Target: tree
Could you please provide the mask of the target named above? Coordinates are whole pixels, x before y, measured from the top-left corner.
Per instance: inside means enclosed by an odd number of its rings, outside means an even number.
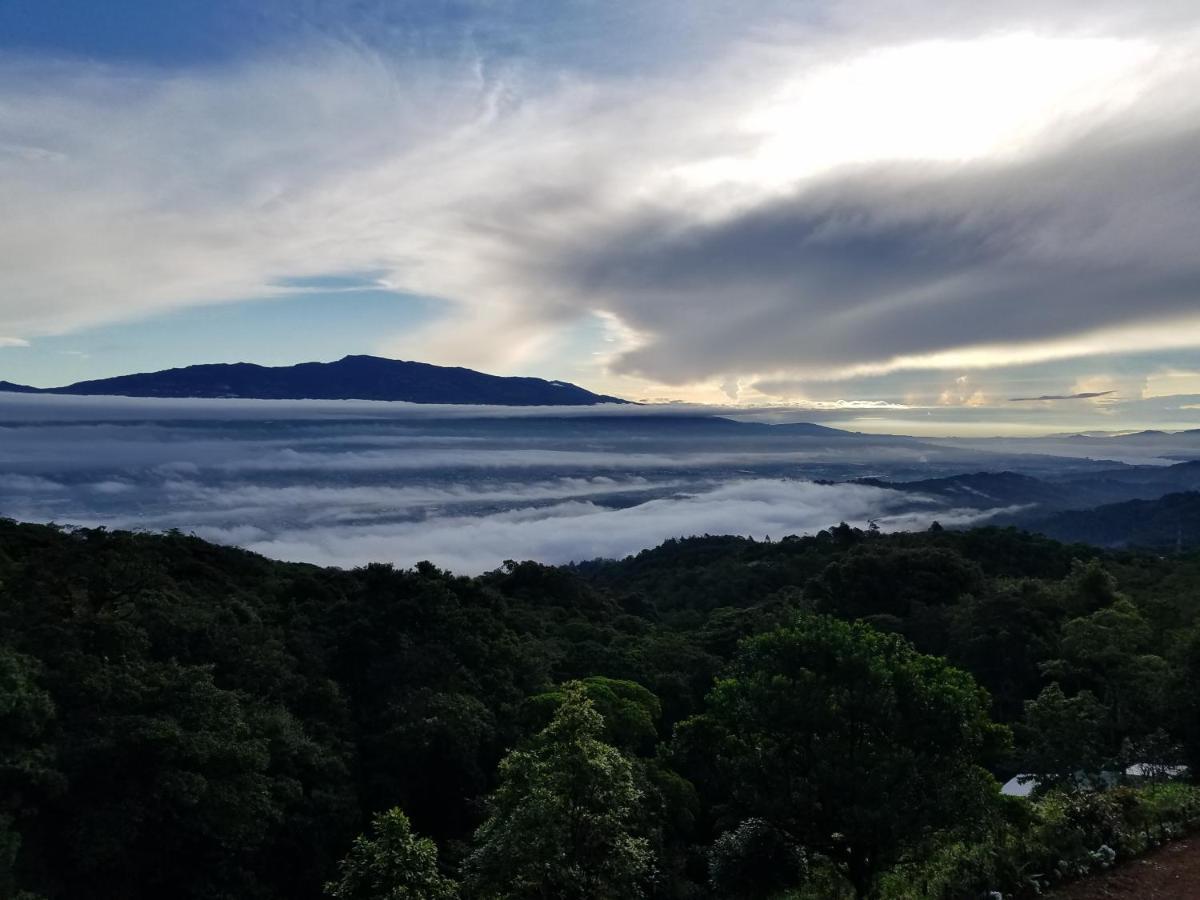
[[[340,864],[340,879],[325,886],[326,893],[336,900],[454,900],[458,895],[458,886],[452,879],[442,876],[438,870],[438,852],[433,840],[413,834],[408,817],[397,807],[374,816],[370,835],[361,835],[355,839],[349,852]]]
[[[807,862],[802,852],[762,819],[748,819],[732,830],[725,832],[714,843],[708,855],[710,887],[721,897],[753,900],[775,896],[804,878]]]
[[[1193,629],[1182,647],[1181,658],[1174,681],[1172,694],[1176,699],[1174,712],[1175,730],[1181,740],[1184,758],[1193,773],[1200,773],[1200,629]]]
[[[604,728],[602,739],[623,752],[641,756],[652,756],[657,740],[657,722],[661,715],[661,704],[654,694],[636,682],[593,675],[578,682],[603,718]],[[525,704],[525,718],[544,726],[565,700],[565,692],[561,688],[533,696]]]
[[[523,898],[554,898],[558,900],[616,900],[641,896],[643,884],[652,867],[647,839],[631,834],[642,794],[636,785],[631,764],[619,751],[601,740],[605,725],[581,682],[569,682],[564,688],[564,697],[550,724],[525,746],[508,754],[500,764],[500,785],[488,800],[488,817],[476,834],[477,847],[468,861],[469,884],[478,896],[500,900]]]
[[[62,789],[62,776],[52,768],[53,756],[47,737],[55,712],[51,697],[37,685],[38,666],[32,659],[0,646],[0,897],[18,896],[16,869],[22,839],[13,816],[34,811],[39,798]]]
[[[918,847],[936,831],[986,817],[998,797],[995,783],[980,765],[989,752],[1000,749],[1008,731],[987,719],[988,695],[966,674],[940,659],[919,654],[904,639],[824,616],[806,616],[793,625],[745,641],[730,674],[709,695],[709,712],[685,726],[717,738],[717,754],[734,813],[760,819],[807,853],[823,855],[846,877],[860,899],[873,896],[879,875]]]
[[[1119,597],[1115,601],[1087,615],[1067,621],[1062,627],[1061,658],[1047,661],[1042,667],[1046,675],[1072,688],[1093,690],[1107,711],[1104,727],[1108,753],[1113,753],[1125,737],[1140,739],[1152,733],[1166,717],[1166,691],[1171,676],[1169,664],[1164,658],[1149,651],[1154,647],[1153,629],[1137,607],[1127,599]]]
[[[1058,682],[1054,682],[1041,691],[1037,699],[1025,702],[1025,730],[1028,747],[1027,768],[1037,774],[1042,782],[1059,783],[1073,782],[1077,772],[1093,775],[1098,773],[1102,764],[1102,727],[1106,710],[1091,692],[1085,690],[1068,699]]]

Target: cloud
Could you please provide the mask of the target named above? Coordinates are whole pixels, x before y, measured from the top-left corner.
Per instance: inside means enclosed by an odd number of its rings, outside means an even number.
[[[1103,331],[1113,339],[1109,351],[1200,340],[1194,301],[1200,289],[1200,269],[1183,236],[1195,225],[1192,202],[1200,176],[1200,130],[1132,137],[1117,128],[1098,131],[1052,155],[999,166],[991,162],[946,166],[892,165],[827,177],[790,197],[773,199],[714,223],[696,225],[680,214],[656,213],[581,250],[571,264],[613,312],[653,340],[617,359],[619,369],[670,380],[690,380],[717,371],[798,369],[813,378],[893,367],[960,367],[1009,363],[1008,346],[1024,345],[1027,361],[1096,349],[1089,344],[1071,347],[1077,336]],[[1117,325],[1173,318],[1178,320],[1173,340],[1164,328],[1119,334]]]
[[[675,384],[711,378],[732,388],[741,376],[818,378],[928,366],[958,369],[1119,349],[1200,344],[1194,304],[1200,276],[1189,236],[1195,232],[1200,152],[1195,7],[1168,1],[1138,13],[1121,4],[917,4],[920,15],[898,15],[884,3],[831,3],[814,23],[773,3],[733,16],[722,3],[693,5],[704,56],[663,52],[672,15],[634,16],[662,40],[637,52],[668,61],[622,77],[613,67],[570,67],[566,47],[584,33],[559,21],[553,50],[498,54],[487,49],[432,58],[379,42],[321,40],[223,64],[183,70],[25,59],[0,62],[0,177],[11,212],[0,224],[0,333],[31,337],[183,306],[280,295],[337,272],[371,272],[391,288],[445,299],[447,316],[424,331],[380,339],[393,353],[505,370],[556,351],[565,330],[601,314],[619,339],[600,361],[629,376]],[[378,27],[379,34],[404,34],[404,18]]]
[[[1065,395],[1044,395],[1036,397],[1026,397],[1010,398],[1008,402],[1028,402],[1091,399],[1106,397],[1114,394],[1116,390],[1107,390],[1103,391],[1083,392]]]
[[[953,459],[977,469],[978,454],[905,442],[834,438],[718,422],[700,430],[684,420],[674,429],[641,430],[632,439],[625,418],[515,422],[508,420],[213,420],[207,420],[28,422],[0,427],[0,515],[23,520],[153,530],[177,528],[282,558],[350,566],[379,559],[407,565],[427,558],[460,572],[480,572],[513,557],[555,562],[632,553],[670,537],[704,532],[782,536],[824,528],[843,520],[862,525],[878,519],[883,527],[921,527],[934,515],[946,522],[968,520],[929,498],[857,484],[819,484],[808,480],[885,472],[942,471]]]
[[[523,508],[481,517],[450,517],[418,523],[394,523],[332,531],[294,530],[248,544],[250,548],[269,556],[346,566],[384,559],[408,566],[425,558],[458,572],[471,574],[493,569],[507,559],[534,559],[553,564],[601,557],[620,558],[670,538],[704,533],[783,537],[788,534],[811,533],[844,520],[862,527],[876,519],[883,529],[925,527],[935,518],[946,523],[964,523],[984,517],[971,511],[901,512],[905,500],[895,492],[859,485],[820,485],[809,482],[762,480],[729,483],[710,491],[680,497],[654,500],[627,509],[606,509],[587,502],[574,501],[537,509]]]
[[[981,470],[1071,471],[1100,465],[1017,455],[1030,452],[1163,463],[1166,456],[1196,456],[1197,434],[1157,435],[1139,439],[931,443],[711,421],[648,419],[644,410],[597,417],[547,419],[507,417],[438,418],[410,405],[384,405],[375,417],[318,403],[256,405],[253,401],[187,402],[54,397],[41,408],[74,413],[74,421],[38,420],[27,405],[25,421],[13,421],[0,412],[0,514],[24,520],[156,530],[177,528],[284,558],[347,565],[382,559],[408,565],[425,557],[463,573],[492,568],[505,559],[526,557],[552,562],[631,553],[671,537],[702,532],[780,536],[817,530],[844,520],[861,526],[874,519],[885,528],[924,528],[934,518],[947,525],[977,521],[978,512],[951,509],[931,498],[858,484],[815,483],[871,474],[905,479]],[[1174,416],[1182,397],[1136,401]],[[925,415],[932,410],[869,410],[847,414]],[[955,406],[947,413],[982,416],[980,408]],[[104,421],[113,408],[129,418]],[[780,415],[780,410],[757,410],[754,416]]]

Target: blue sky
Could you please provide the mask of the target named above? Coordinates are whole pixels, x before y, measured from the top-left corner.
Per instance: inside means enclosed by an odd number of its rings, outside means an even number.
[[[1072,427],[1200,426],[1200,266],[1193,248],[1200,207],[1200,14],[1192,3],[1164,0],[1144,10],[1116,0],[895,5],[881,0],[599,2],[174,0],[0,0],[0,359],[0,379],[41,385],[204,361],[297,362],[363,352],[569,380],[632,398],[842,409],[869,428],[863,408],[954,427],[1016,432],[1059,418]]]
[[[41,386],[53,386],[138,371],[150,371],[192,364],[251,361],[264,365],[289,365],[301,360],[328,359],[331,353],[343,355],[378,352],[378,335],[400,332],[436,318],[438,305],[435,301],[383,291],[356,289],[327,290],[313,289],[297,296],[187,308],[149,316],[134,322],[97,325],[39,339],[34,346],[6,349],[8,380]]]

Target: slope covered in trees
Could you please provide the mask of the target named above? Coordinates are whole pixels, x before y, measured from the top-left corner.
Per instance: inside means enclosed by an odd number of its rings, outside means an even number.
[[[1060,540],[1081,541],[1104,547],[1134,547],[1154,549],[1196,548],[1200,543],[1200,492],[1190,491],[1168,494],[1157,499],[1131,501],[1100,506],[1094,509],[1066,511],[1029,523],[1028,527]]]
[[[559,894],[530,875],[556,859],[563,883],[588,877],[590,896],[767,897],[791,888],[826,897],[838,883],[862,896],[903,897],[904,884],[938,884],[919,896],[958,896],[1028,877],[1028,867],[1115,841],[1104,824],[1152,810],[1161,828],[1197,815],[1192,795],[1176,793],[1104,805],[1049,796],[1040,806],[1000,800],[996,781],[1029,770],[1069,784],[1136,762],[1200,764],[1200,557],[1161,558],[1072,547],[1005,528],[884,536],[840,526],[813,537],[764,542],[715,537],[674,541],[626,560],[559,568],[517,562],[479,578],[460,578],[426,564],[405,572],[381,565],[346,571],[280,563],[185,536],[73,531],[0,521],[0,894],[60,898],[289,898],[396,896],[539,897]]]

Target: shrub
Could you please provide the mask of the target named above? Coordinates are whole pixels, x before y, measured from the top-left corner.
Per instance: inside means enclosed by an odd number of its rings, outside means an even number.
[[[1026,808],[1027,822],[1015,811],[978,841],[951,840],[942,844],[920,862],[896,867],[883,881],[881,895],[886,900],[974,900],[998,893],[1006,899],[1033,897],[1055,884],[1076,879],[1135,857],[1166,842],[1200,828],[1200,787],[1176,783],[1152,785],[1140,788],[1119,787],[1107,791],[1057,790],[1034,802],[1015,801]]]

